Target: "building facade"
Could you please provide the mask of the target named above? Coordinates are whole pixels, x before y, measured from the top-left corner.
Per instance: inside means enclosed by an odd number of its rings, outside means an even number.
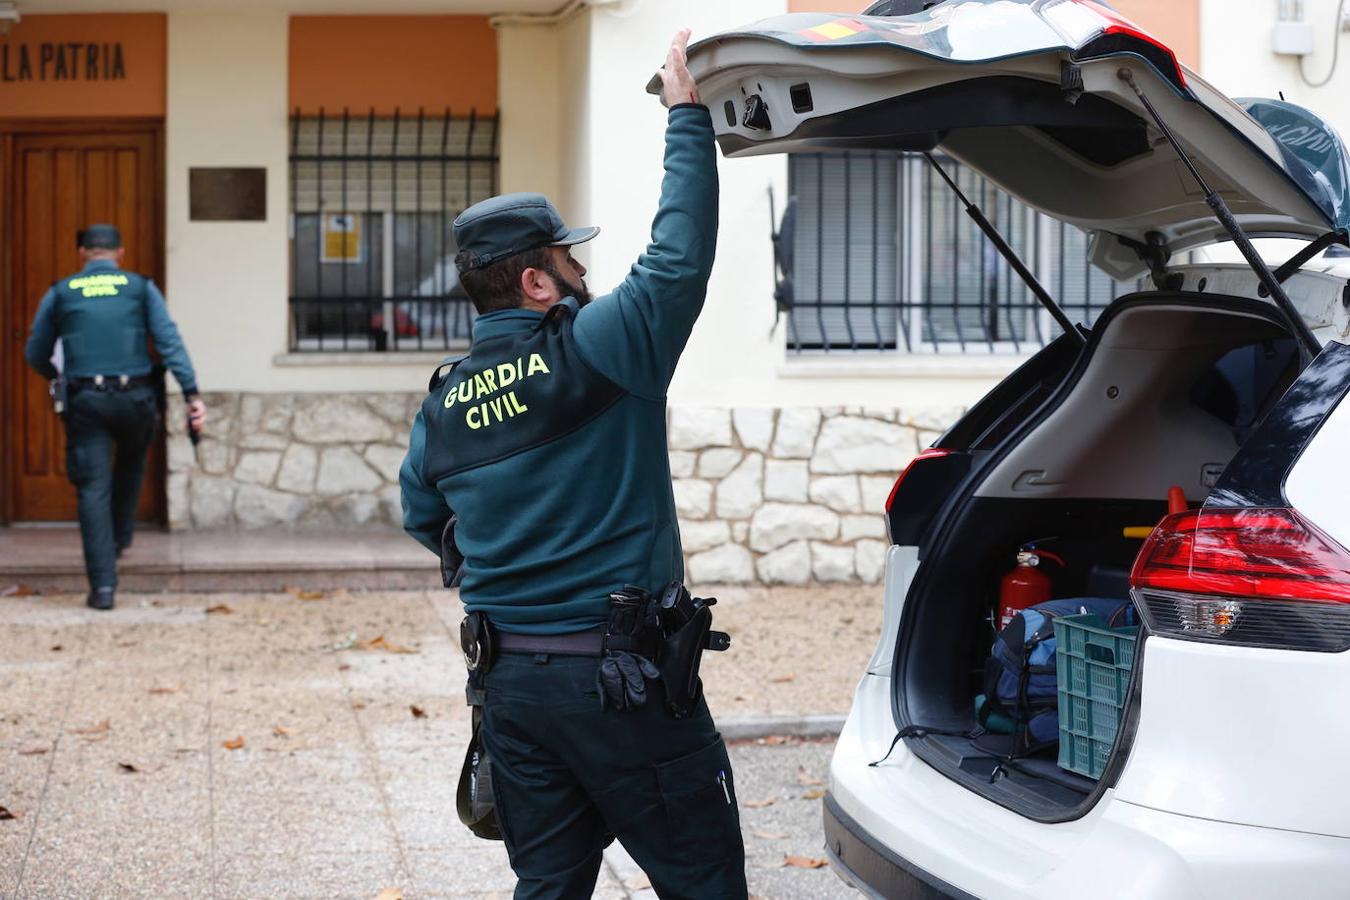
[[[569,222],[602,225],[603,235],[580,253],[597,294],[619,281],[645,244],[660,185],[663,110],[643,89],[679,26],[703,35],[786,11],[860,12],[861,0],[572,0],[273,0],[222,5],[200,0],[19,0],[0,43],[0,274],[4,335],[0,524],[73,519],[74,498],[62,471],[61,431],[47,404],[45,384],[23,367],[20,349],[38,299],[51,281],[75,267],[74,231],[85,221],[116,221],[128,239],[128,266],[159,280],[196,365],[213,417],[195,457],[175,402],[145,499],[145,515],[175,528],[360,528],[399,521],[397,473],[410,420],[434,365],[466,343],[472,315],[454,276],[452,218],[467,205],[499,191],[537,190],[554,197]],[[964,409],[1053,335],[1053,326],[921,166],[902,155],[817,154],[720,161],[722,232],[707,305],[670,392],[671,463],[693,581],[876,581],[885,547],[881,508],[898,473]],[[1175,48],[1181,58],[1231,94],[1285,94],[1336,121],[1350,116],[1333,98],[1340,72],[1321,88],[1340,29],[1317,28],[1317,51],[1303,61],[1271,52],[1270,29],[1285,10],[1274,0],[1117,0],[1115,5]],[[1082,236],[957,173],[1073,315],[1084,320],[1128,288],[1086,267]],[[795,202],[795,307],[776,310],[773,232],[790,196]],[[1301,15],[1331,25],[1333,0],[1304,0]]]

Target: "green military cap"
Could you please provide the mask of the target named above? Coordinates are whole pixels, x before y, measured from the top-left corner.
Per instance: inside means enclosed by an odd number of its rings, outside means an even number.
[[[85,249],[117,249],[122,247],[122,239],[119,231],[116,226],[109,224],[92,224],[77,233],[77,247]]]
[[[555,208],[545,196],[535,193],[513,193],[497,196],[473,205],[460,214],[453,223],[454,236],[461,255],[457,262],[461,271],[485,267],[509,256],[542,247],[575,245],[593,239],[599,232],[599,227],[568,228]]]

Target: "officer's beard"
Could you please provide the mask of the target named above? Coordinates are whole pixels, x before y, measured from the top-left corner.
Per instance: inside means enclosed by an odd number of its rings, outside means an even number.
[[[541,269],[553,278],[563,295],[574,297],[577,301],[579,306],[585,306],[593,299],[582,278],[579,285],[573,285],[558,271],[550,266]]]

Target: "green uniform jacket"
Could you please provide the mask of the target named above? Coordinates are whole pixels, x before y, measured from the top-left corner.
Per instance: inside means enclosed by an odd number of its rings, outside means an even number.
[[[405,529],[422,544],[439,553],[442,529],[455,511],[457,544],[465,559],[460,595],[469,611],[483,610],[500,629],[524,633],[569,632],[593,627],[606,621],[609,593],[629,583],[655,591],[684,574],[667,451],[665,393],[702,305],[715,254],[718,189],[713,127],[706,107],[682,104],[669,110],[663,187],[650,244],[618,289],[579,309],[568,340],[581,364],[619,388],[623,395],[583,426],[499,460],[429,484],[424,476],[428,442],[438,438],[421,411],[413,424],[409,451],[400,473]],[[474,346],[508,336],[526,337],[540,324],[542,313],[507,309],[482,316],[474,324]]]
[[[194,370],[177,328],[167,312],[164,297],[152,281],[140,275],[121,271],[111,260],[93,260],[81,272],[57,282],[41,299],[24,352],[26,362],[44,378],[51,379],[58,375],[50,360],[57,337],[63,339],[64,375],[69,378],[115,375],[142,376],[152,373],[153,364],[146,343],[147,333],[186,396],[198,392]]]

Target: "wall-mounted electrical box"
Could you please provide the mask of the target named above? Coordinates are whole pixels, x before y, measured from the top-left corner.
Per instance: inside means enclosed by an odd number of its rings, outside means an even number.
[[[1277,21],[1274,25],[1272,35],[1272,48],[1274,53],[1281,55],[1306,56],[1313,53],[1313,27],[1311,23],[1302,21]]]

